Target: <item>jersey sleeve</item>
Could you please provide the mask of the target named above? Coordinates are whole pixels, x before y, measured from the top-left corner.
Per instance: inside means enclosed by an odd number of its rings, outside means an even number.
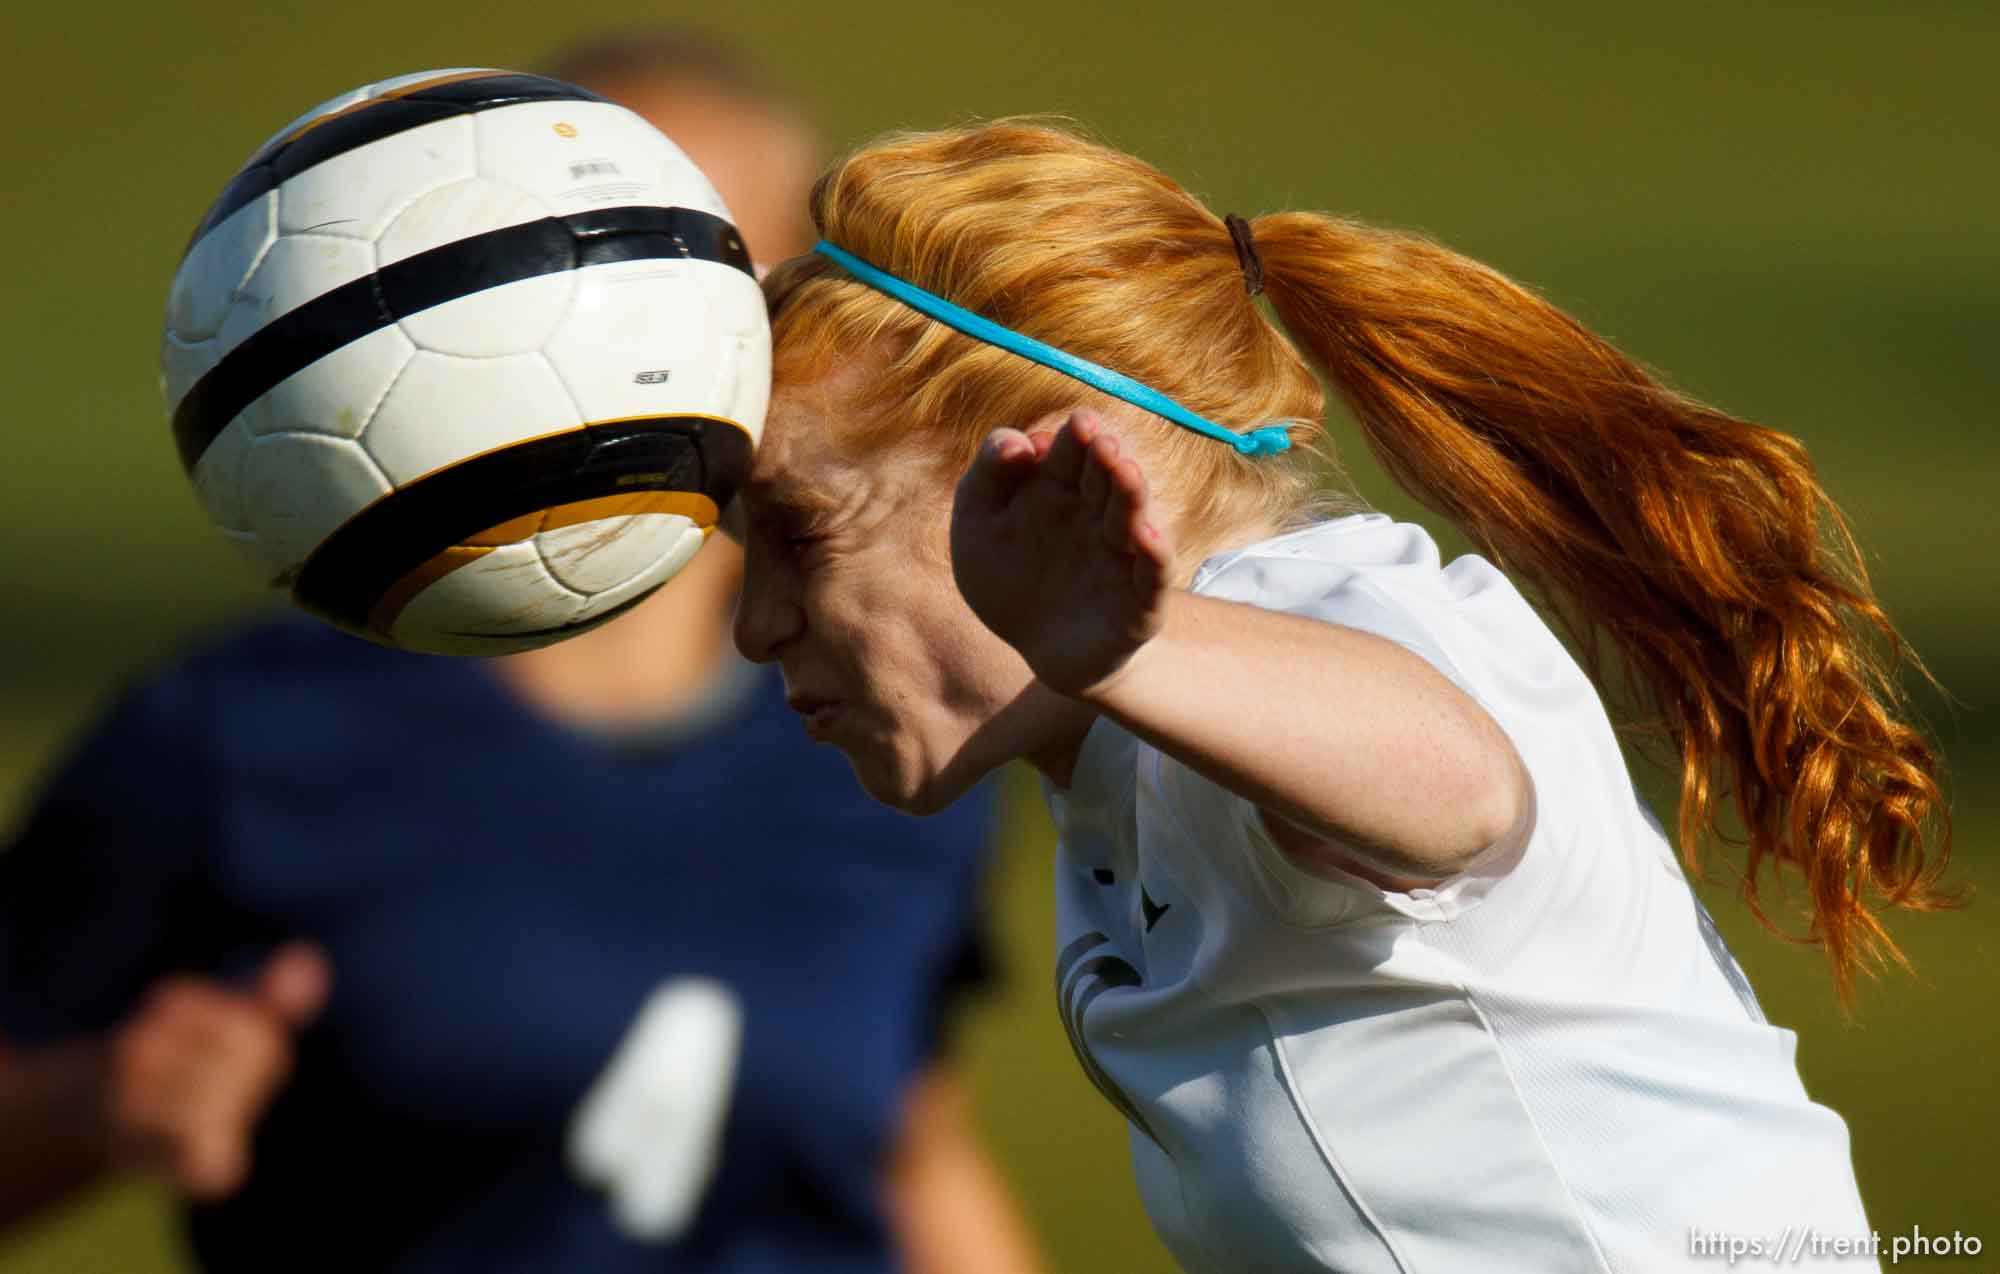
[[[1487,709],[1506,728],[1506,717],[1454,657],[1445,631],[1454,626],[1452,580],[1439,569],[1433,544],[1416,529],[1385,524],[1383,530],[1412,533],[1388,560],[1365,565],[1333,560],[1307,552],[1245,552],[1197,575],[1194,590],[1202,595],[1261,607],[1370,633],[1416,654]],[[1423,922],[1448,920],[1479,901],[1512,861],[1504,846],[1474,861],[1462,872],[1434,886],[1406,891],[1390,890],[1330,865],[1302,866],[1277,845],[1256,805],[1149,747],[1140,760],[1144,786],[1195,843],[1225,848],[1230,867],[1244,873],[1243,886],[1257,903],[1296,924],[1325,924],[1362,914],[1398,913]],[[1475,559],[1463,559],[1494,575],[1490,566]]]
[[[41,792],[12,841],[0,849],[0,1038],[15,1044],[35,1044],[107,1028],[120,1018],[155,977],[179,966],[200,884],[202,850],[213,828],[190,694],[185,687],[157,683],[127,697],[95,726]]]

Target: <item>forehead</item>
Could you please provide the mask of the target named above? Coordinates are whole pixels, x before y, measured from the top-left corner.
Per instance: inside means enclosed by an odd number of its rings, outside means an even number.
[[[946,478],[923,439],[895,429],[895,406],[869,402],[861,393],[879,366],[870,358],[845,359],[822,375],[802,374],[780,362],[761,444],[753,466],[747,493],[751,503],[854,513],[871,522],[899,511],[947,503],[956,483]]]
[[[786,375],[782,365],[776,374],[762,438],[751,471],[748,494],[754,500],[809,506],[834,502],[834,492],[849,486],[866,470],[865,460],[840,442],[842,414],[856,410],[854,395],[860,375],[852,370],[815,378]]]

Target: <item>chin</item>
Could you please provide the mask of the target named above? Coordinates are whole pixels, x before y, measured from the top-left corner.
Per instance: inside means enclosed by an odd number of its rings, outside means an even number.
[[[848,752],[847,757],[858,781],[866,794],[877,802],[911,816],[924,817],[941,812],[963,794],[963,788],[944,784],[941,775],[916,773],[898,764],[894,758],[861,756]]]

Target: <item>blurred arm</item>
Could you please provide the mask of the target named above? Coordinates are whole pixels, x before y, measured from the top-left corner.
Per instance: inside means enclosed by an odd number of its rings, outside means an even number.
[[[107,1049],[102,1041],[87,1039],[27,1050],[0,1050],[0,1144],[7,1148],[0,1156],[0,1227],[11,1226],[92,1182],[112,1166],[112,1155],[103,1117]]]
[[[1040,1274],[1044,1268],[1017,1204],[980,1137],[962,1083],[947,1065],[936,1065],[917,1079],[906,1097],[902,1129],[889,1166],[886,1195],[891,1222],[904,1267],[911,1274]]]
[[[315,944],[295,941],[271,955],[253,986],[241,990],[190,975],[165,978],[112,1033],[0,1054],[0,1226],[15,1223],[114,1170],[159,1170],[188,1197],[209,1202],[233,1194],[248,1177],[254,1133],[265,1111],[292,1074],[295,1033],[317,1016],[327,996],[331,976],[324,954]]]

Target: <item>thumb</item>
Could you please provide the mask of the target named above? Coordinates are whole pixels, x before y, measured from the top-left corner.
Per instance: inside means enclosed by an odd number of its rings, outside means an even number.
[[[963,509],[996,512],[1005,508],[1022,481],[1034,473],[1040,460],[1035,441],[1019,430],[1002,428],[989,433],[958,486],[956,502]]]
[[[246,1128],[232,1124],[199,1130],[184,1141],[172,1165],[175,1179],[180,1189],[197,1203],[215,1203],[234,1195],[248,1178],[250,1166],[250,1131]]]
[[[323,948],[310,940],[296,940],[279,947],[269,958],[257,978],[256,998],[287,1027],[297,1029],[309,1025],[322,1011],[330,993],[332,978],[331,965]]]

